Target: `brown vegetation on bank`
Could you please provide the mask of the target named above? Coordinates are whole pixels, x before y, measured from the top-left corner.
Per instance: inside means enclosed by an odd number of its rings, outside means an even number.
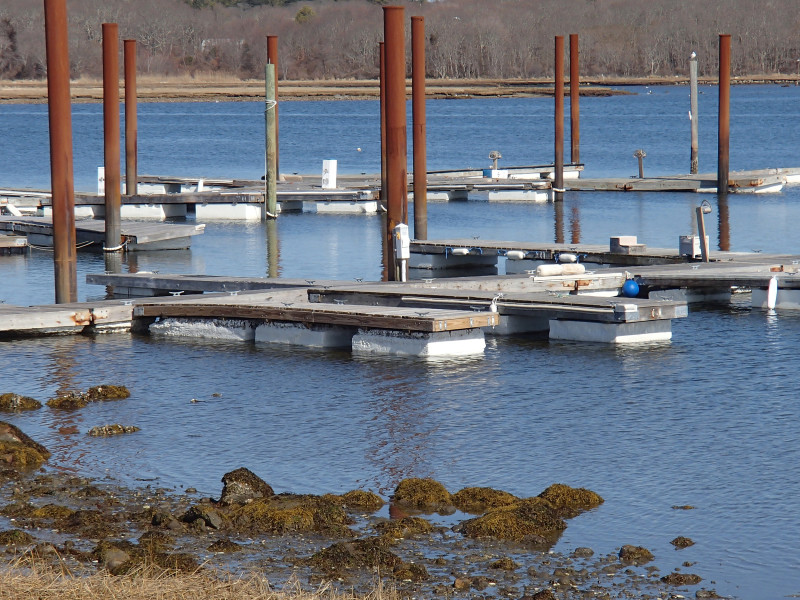
[[[553,36],[579,33],[581,42],[581,70],[586,77],[668,77],[688,75],[688,54],[697,52],[700,75],[712,76],[717,70],[718,33],[733,35],[732,70],[734,75],[764,74],[797,75],[800,68],[800,25],[795,0],[726,0],[700,3],[689,0],[577,0],[567,3],[557,0],[521,0],[513,1],[455,0],[420,2],[398,0],[407,7],[407,14],[425,16],[427,76],[437,79],[524,79],[553,77]],[[101,23],[118,22],[121,38],[138,40],[138,70],[145,75],[195,75],[212,71],[243,79],[263,79],[267,35],[279,36],[279,80],[376,79],[378,72],[378,43],[382,38],[382,11],[378,3],[365,0],[309,0],[276,6],[218,6],[194,8],[184,0],[72,0],[68,2],[70,29],[70,57],[73,77],[101,77]],[[42,4],[23,0],[4,0],[0,9],[0,78],[15,79],[42,78],[46,69]]]

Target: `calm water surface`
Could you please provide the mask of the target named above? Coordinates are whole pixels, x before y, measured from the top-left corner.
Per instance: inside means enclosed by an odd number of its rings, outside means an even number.
[[[650,547],[665,572],[689,560],[708,588],[743,598],[780,598],[800,593],[799,449],[800,417],[795,373],[800,372],[800,315],[751,310],[746,296],[727,308],[693,307],[690,317],[673,323],[673,342],[627,349],[516,338],[491,338],[484,357],[453,362],[356,358],[347,353],[222,343],[166,342],[124,335],[52,338],[0,343],[0,392],[13,391],[46,400],[60,389],[83,389],[99,383],[123,383],[133,391],[132,399],[62,414],[47,410],[7,418],[50,448],[56,468],[137,484],[152,483],[177,489],[193,485],[206,495],[218,495],[222,473],[246,465],[280,491],[341,492],[360,486],[387,496],[402,477],[435,477],[453,491],[465,486],[491,486],[529,497],[554,482],[589,487],[607,499],[600,508],[571,521],[556,550],[588,546],[603,554],[629,543]],[[130,254],[123,270],[260,276],[268,273],[267,235],[278,236],[281,277],[380,278],[380,217],[284,215],[269,235],[263,224],[210,223],[189,251]],[[432,203],[429,208],[429,238],[478,236],[483,239],[553,240],[558,232],[569,242],[606,243],[612,234],[633,234],[650,246],[676,246],[678,235],[691,233],[696,194],[568,193],[560,214],[552,204]],[[263,168],[263,108],[259,103],[140,104],[141,172],[191,176],[259,177]],[[667,87],[624,97],[582,99],[582,153],[587,175],[633,175],[636,169],[635,148],[645,148],[649,173],[685,172],[688,161],[687,88]],[[507,165],[546,162],[552,153],[551,100],[434,100],[428,103],[429,167],[484,166],[489,150],[500,149]],[[281,165],[284,172],[317,172],[323,158],[338,158],[340,172],[377,172],[376,103],[368,102],[285,102],[281,109]],[[796,166],[795,151],[800,145],[800,89],[765,86],[732,90],[732,169]],[[731,250],[800,253],[795,225],[800,217],[797,187],[762,197],[731,195],[723,225],[729,226]],[[43,106],[0,105],[0,134],[21,143],[0,149],[0,187],[48,187],[46,110]],[[52,255],[37,251],[26,257],[0,257],[0,299],[11,304],[50,303],[52,299]],[[74,107],[77,187],[90,190],[102,159],[101,108],[95,104]],[[707,87],[701,99],[701,170],[714,173],[716,91]],[[104,289],[83,283],[86,274],[104,270],[101,256],[79,255],[80,299],[102,297]],[[141,426],[136,436],[97,440],[84,434],[91,426],[114,422]],[[714,243],[719,244],[720,205],[709,195],[715,210],[707,220]],[[697,545],[677,553],[668,542],[678,535],[691,537]],[[696,510],[674,511],[671,506],[689,504]],[[72,425],[81,433],[61,433]]]

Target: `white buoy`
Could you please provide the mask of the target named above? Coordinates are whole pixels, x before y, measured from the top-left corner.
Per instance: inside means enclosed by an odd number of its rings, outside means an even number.
[[[561,253],[558,257],[558,262],[563,263],[577,263],[578,258],[576,254],[568,253]]]
[[[470,250],[467,248],[453,248],[450,253],[454,256],[465,256],[469,254]]]
[[[521,260],[525,258],[526,252],[519,250],[511,250],[507,252],[506,257],[511,260]]]
[[[778,287],[777,277],[773,276],[770,280],[768,287],[767,294],[767,308],[771,310],[775,308],[777,299]]]

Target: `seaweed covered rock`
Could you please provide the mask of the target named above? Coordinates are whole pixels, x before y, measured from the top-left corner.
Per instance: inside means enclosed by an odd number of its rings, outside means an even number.
[[[125,386],[111,385],[92,386],[85,392],[68,392],[55,397],[48,400],[46,404],[51,408],[62,410],[71,410],[83,408],[91,402],[124,399],[130,397],[130,392]]]
[[[622,562],[627,564],[640,565],[645,564],[653,560],[654,558],[653,554],[647,549],[641,546],[625,545],[620,550],[619,557]]]
[[[70,392],[51,398],[46,403],[48,407],[59,410],[72,410],[86,407],[89,403],[88,398],[82,392]]]
[[[355,510],[361,510],[370,512],[374,512],[382,508],[385,502],[381,497],[371,491],[357,490],[352,490],[340,496],[342,504],[347,508]]]
[[[398,520],[383,521],[376,524],[375,528],[381,535],[396,539],[402,538],[414,535],[430,533],[433,529],[431,523],[424,519],[419,517],[406,517]]]
[[[223,475],[222,480],[224,487],[219,502],[224,505],[243,504],[259,498],[271,498],[274,494],[273,488],[247,468],[241,467]]]
[[[548,502],[541,498],[535,497],[522,500],[512,505],[506,506],[491,510],[482,516],[464,521],[455,529],[470,538],[488,537],[510,541],[528,542],[538,546],[546,547],[553,544],[566,526],[565,522]]]
[[[214,553],[231,553],[240,551],[243,547],[241,545],[234,542],[226,538],[215,541],[207,549],[207,550]]]
[[[471,513],[482,513],[487,510],[511,505],[520,500],[519,498],[507,492],[486,487],[467,487],[452,495],[451,499],[454,506],[461,511]]]
[[[342,506],[328,498],[310,495],[297,495],[285,494],[257,500],[236,508],[229,514],[238,530],[280,535],[298,532],[312,532],[334,537],[353,537],[353,533],[348,526],[353,522]]]
[[[89,402],[95,401],[114,400],[125,399],[130,397],[130,391],[125,386],[117,385],[107,385],[94,386],[88,389],[85,395]]]
[[[549,502],[563,518],[571,518],[587,510],[595,508],[604,502],[603,498],[594,492],[583,488],[573,488],[564,484],[553,484],[543,491],[539,496]]]
[[[392,572],[392,577],[397,580],[404,581],[408,581],[416,583],[427,580],[430,576],[425,566],[418,563],[404,562],[394,568]]]
[[[317,552],[308,559],[309,564],[329,575],[344,575],[347,571],[358,570],[372,570],[377,568],[382,572],[392,572],[397,568],[403,565],[403,561],[396,555],[389,550],[389,543],[383,538],[369,538],[336,543]]]
[[[138,571],[143,567],[161,570],[164,574],[193,573],[200,568],[195,558],[188,554],[182,553],[175,553],[155,552],[150,548],[144,547],[125,541],[102,541],[92,552],[92,558],[101,564],[114,575],[123,575]]]
[[[686,548],[691,546],[695,544],[693,540],[687,537],[681,536],[677,536],[679,537],[674,538],[670,543],[675,547],[679,549],[682,548]]]
[[[661,581],[669,585],[678,586],[695,585],[701,582],[703,580],[699,575],[693,574],[674,572],[660,578]]]
[[[432,479],[410,478],[401,481],[396,488],[392,498],[394,502],[421,510],[436,511],[452,505],[451,495],[442,484]]]
[[[96,437],[103,437],[131,433],[140,431],[140,428],[135,426],[124,426],[120,424],[109,424],[111,425],[97,426],[93,427],[88,431],[88,435]]]
[[[33,440],[18,428],[8,423],[0,421],[0,463],[17,470],[39,468],[50,456],[50,452],[43,446]]]
[[[36,540],[33,536],[21,530],[15,529],[14,530],[2,531],[0,533],[0,546],[28,546],[33,544]]]
[[[41,402],[33,398],[13,393],[5,393],[0,396],[0,410],[12,412],[34,410],[41,408],[42,406]]]

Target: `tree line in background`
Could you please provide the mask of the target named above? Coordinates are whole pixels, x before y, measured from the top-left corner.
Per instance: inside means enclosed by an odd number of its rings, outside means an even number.
[[[732,72],[739,75],[800,73],[800,15],[796,0],[720,0],[715,2],[690,0],[449,0],[424,2],[402,2],[408,15],[425,16],[427,76],[434,78],[536,78],[553,76],[553,36],[579,33],[581,74],[588,76],[660,76],[687,75],[689,53],[697,52],[700,75],[716,75],[719,33],[732,34]],[[67,0],[72,77],[100,77],[102,73],[102,22],[118,22],[122,39],[136,39],[140,74],[206,76],[210,73],[263,79],[267,35],[279,36],[279,78],[284,79],[378,78],[378,45],[383,33],[383,0],[78,0]],[[0,10],[0,79],[41,78],[46,74],[43,1],[3,0]]]

